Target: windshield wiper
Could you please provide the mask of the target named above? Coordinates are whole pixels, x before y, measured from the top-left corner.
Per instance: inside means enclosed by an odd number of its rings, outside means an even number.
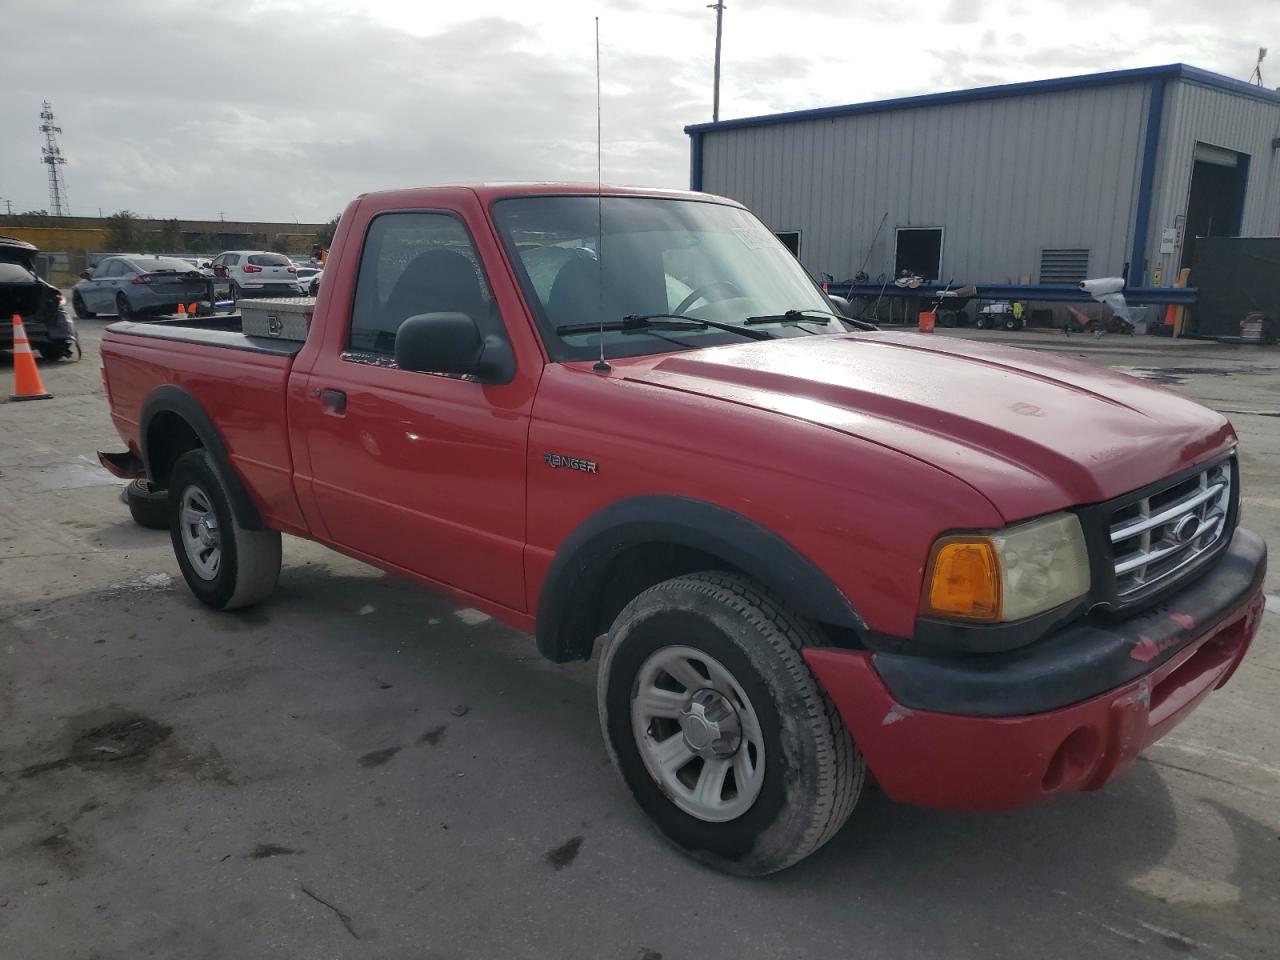
[[[800,310],[790,309],[781,314],[749,317],[744,323],[751,325],[770,323],[795,324],[806,322],[814,322],[820,317],[827,317],[835,319],[843,325],[851,325],[858,329],[874,330],[878,328],[873,324],[831,312],[818,309],[806,309]]]
[[[559,335],[600,331],[613,332],[651,329],[656,330],[696,330],[713,328],[737,334],[755,340],[775,339],[774,335],[762,330],[751,330],[739,325],[674,314],[651,314],[647,315],[627,315],[619,321],[607,322],[602,325],[597,323],[580,323],[557,326],[554,331]]]

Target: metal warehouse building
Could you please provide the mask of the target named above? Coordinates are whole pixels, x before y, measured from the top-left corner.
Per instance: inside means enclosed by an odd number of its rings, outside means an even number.
[[[910,270],[938,282],[1040,284],[1124,274],[1132,287],[1169,285],[1180,267],[1191,265],[1196,236],[1280,236],[1280,93],[1184,65],[1176,64],[691,125],[691,188],[732,197],[746,204],[792,247],[810,272],[845,280],[863,268],[872,280]]]

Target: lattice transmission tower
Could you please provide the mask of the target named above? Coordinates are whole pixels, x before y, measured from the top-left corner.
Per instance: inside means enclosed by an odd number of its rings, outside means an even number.
[[[45,141],[42,151],[42,162],[48,166],[48,181],[50,214],[54,216],[69,216],[70,212],[67,190],[61,167],[67,163],[57,143],[57,136],[63,130],[55,124],[55,119],[50,102],[46,100],[42,105],[40,131],[45,135]]]

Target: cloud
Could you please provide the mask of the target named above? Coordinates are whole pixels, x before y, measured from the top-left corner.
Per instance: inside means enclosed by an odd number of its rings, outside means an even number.
[[[608,181],[686,186],[689,147],[682,126],[710,118],[714,16],[702,0],[603,0],[587,9],[577,0],[481,0],[467,4],[423,4],[418,0],[111,0],[109,16],[86,15],[84,3],[67,0],[3,0],[6,37],[58,39],[6,45],[6,87],[0,105],[0,193],[21,209],[47,205],[37,126],[41,99],[51,99],[64,130],[65,172],[74,212],[130,208],[154,216],[326,219],[357,193],[386,187],[486,179],[593,179],[595,171],[594,15],[602,19],[604,170]],[[1261,43],[1280,51],[1280,5],[1274,0],[1221,0],[1209,9],[1190,0],[1169,0],[1160,8],[1134,0],[926,0],[833,3],[829,0],[731,0],[724,19],[723,118],[1178,61],[1245,77]],[[1249,37],[1239,39],[1239,23],[1250,23]]]

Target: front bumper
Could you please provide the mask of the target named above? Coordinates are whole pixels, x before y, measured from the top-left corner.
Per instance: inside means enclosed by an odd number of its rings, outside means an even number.
[[[804,656],[837,706],[846,725],[887,795],[899,801],[956,810],[1003,810],[1034,803],[1064,792],[1097,789],[1177,724],[1212,690],[1223,686],[1243,658],[1262,618],[1266,545],[1251,531],[1238,530],[1226,552],[1208,571],[1156,609],[1121,622],[1084,621],[1030,647],[1004,654],[950,658],[920,657],[809,647]]]

